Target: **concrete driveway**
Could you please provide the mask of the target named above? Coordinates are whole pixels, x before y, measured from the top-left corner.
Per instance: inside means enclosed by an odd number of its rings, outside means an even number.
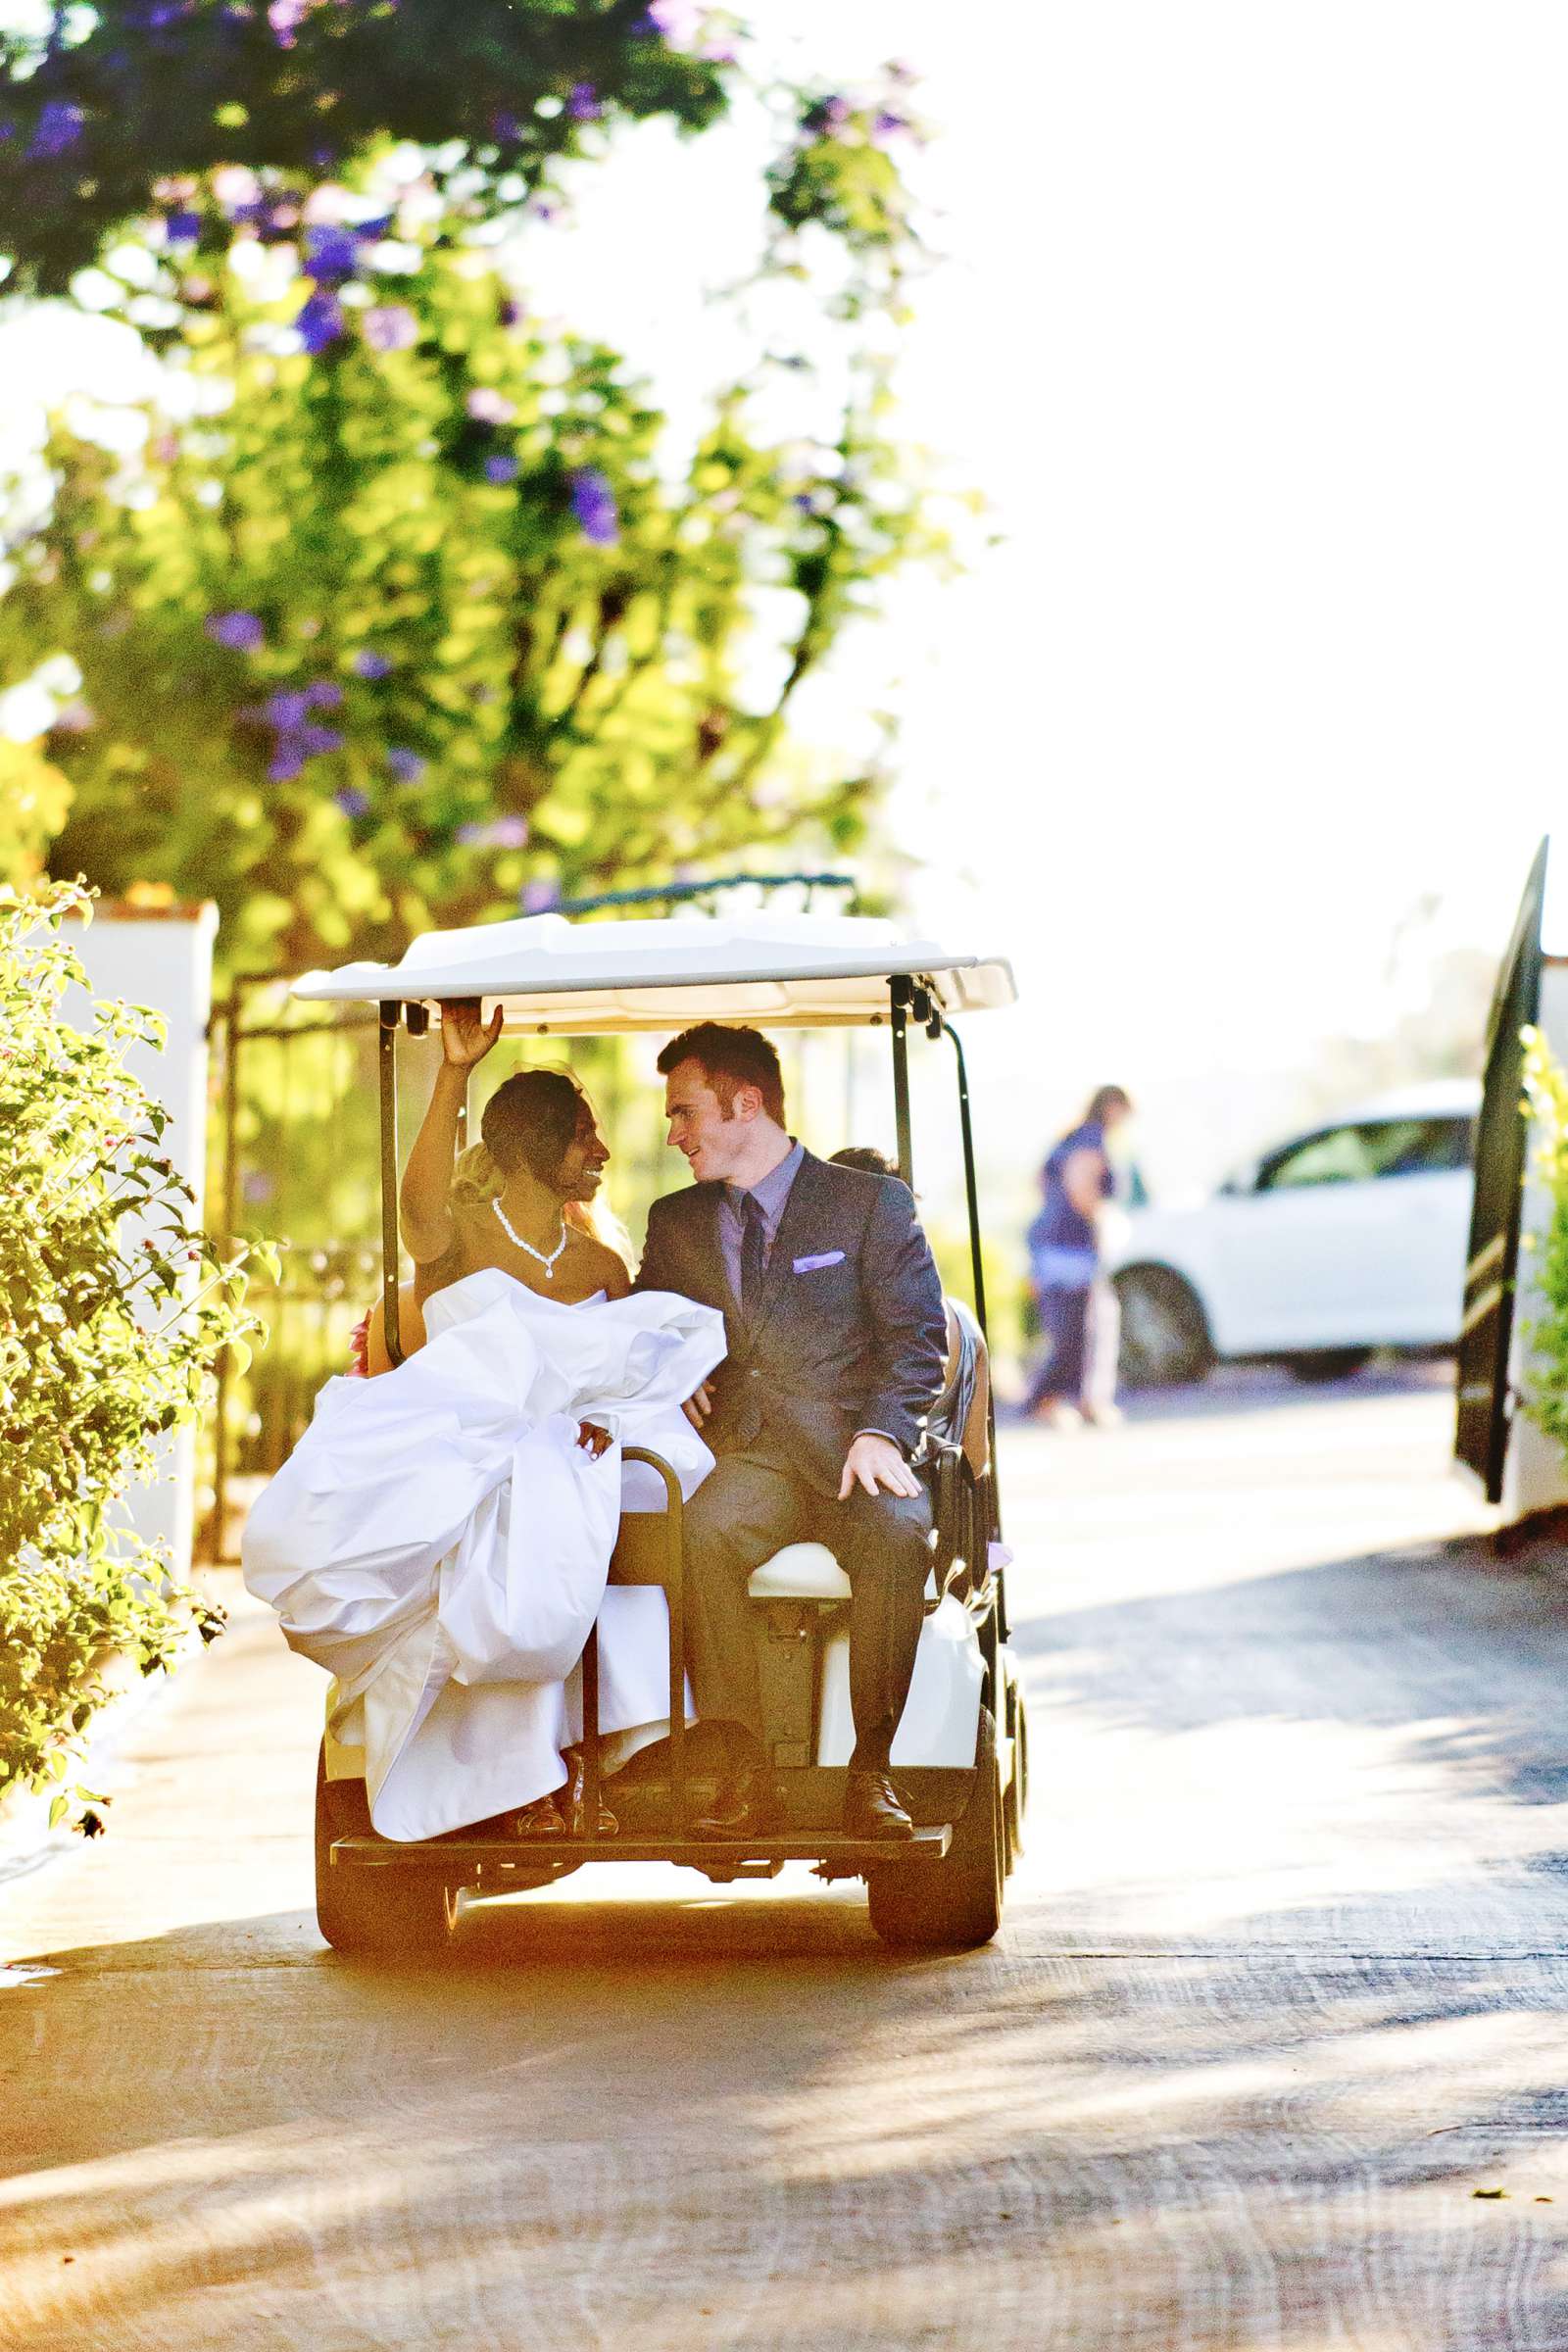
[[[1170,1401],[1102,1437],[1004,1433],[1015,1613],[1034,1715],[1031,1837],[999,1942],[970,1957],[893,1961],[871,1938],[858,1889],[820,1890],[804,1873],[726,1890],[659,1871],[582,1872],[554,1894],[470,1916],[444,1965],[386,1972],[341,1962],[319,1945],[310,1911],[309,1827],[320,1682],[241,1600],[232,1632],[136,1730],[108,1838],[8,1893],[0,1922],[0,2345],[8,2352],[370,2352],[371,2346],[839,2352],[839,2347],[1368,2347],[1568,2346],[1568,1580],[1550,1555],[1501,1561],[1466,1539],[1481,1517],[1445,1470],[1449,1403],[1436,1373],[1309,1393],[1267,1380]]]

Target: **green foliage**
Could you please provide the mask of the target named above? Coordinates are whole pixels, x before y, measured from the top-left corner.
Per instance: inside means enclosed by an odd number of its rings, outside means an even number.
[[[22,282],[44,292],[62,292],[117,225],[149,210],[162,184],[230,164],[263,166],[309,185],[391,139],[448,148],[444,170],[493,210],[540,187],[558,159],[577,153],[602,122],[666,116],[690,130],[708,125],[725,106],[717,62],[696,51],[723,45],[704,36],[702,11],[673,0],[96,0],[91,8],[56,4],[46,35],[0,31],[0,220]],[[664,36],[666,23],[684,35],[679,47]]]
[[[1539,1030],[1523,1031],[1525,1107],[1531,1118],[1535,1172],[1546,1195],[1549,1211],[1544,1231],[1534,1237],[1535,1282],[1547,1311],[1527,1327],[1532,1358],[1531,1386],[1523,1400],[1524,1409],[1543,1431],[1568,1448],[1568,1077]]]
[[[917,243],[911,201],[895,157],[893,141],[923,135],[906,101],[906,72],[895,66],[888,69],[888,90],[857,100],[839,93],[801,94],[796,137],[767,172],[770,211],[787,231],[818,226],[840,239],[858,265],[858,273],[840,298],[838,308],[854,318],[873,300],[895,306],[909,252]]]
[[[936,543],[922,521],[920,470],[881,435],[882,395],[858,379],[830,443],[759,438],[745,388],[730,391],[683,471],[669,467],[660,416],[611,351],[532,327],[485,250],[459,240],[428,175],[390,168],[360,191],[318,189],[289,235],[258,233],[254,176],[223,172],[200,203],[224,218],[227,248],[193,270],[165,243],[113,253],[121,311],[169,350],[172,414],[148,411],[143,449],[122,459],[60,431],[51,450],[59,493],[0,602],[0,676],[23,678],[65,646],[82,670],[82,697],[47,743],[76,796],[53,864],[114,892],[145,879],[219,900],[227,961],[251,969],[395,952],[429,924],[473,921],[813,831],[841,852],[860,837],[870,780],[804,772],[784,733],[791,699],[889,570]]]
[[[41,871],[48,847],[64,826],[72,800],[70,782],[44,755],[40,742],[18,743],[0,737],[0,884],[22,889],[34,880]]]
[[[245,1253],[222,1259],[190,1220],[190,1194],[160,1148],[167,1115],[124,1064],[130,1046],[160,1042],[157,1016],[120,1003],[82,1000],[86,977],[63,931],[67,918],[91,914],[86,893],[59,885],[35,902],[0,890],[0,1788],[64,1779],[70,1746],[103,1697],[113,1661],[126,1655],[145,1672],[167,1664],[192,1623],[210,1635],[217,1621],[202,1601],[173,1586],[156,1549],[116,1519],[114,1505],[133,1482],[154,1472],[160,1441],[199,1417],[216,1352],[255,1326],[243,1307]]]

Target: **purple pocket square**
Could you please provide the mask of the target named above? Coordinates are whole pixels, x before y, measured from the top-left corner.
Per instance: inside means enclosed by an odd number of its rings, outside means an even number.
[[[793,1262],[793,1270],[797,1275],[833,1266],[844,1262],[845,1253],[842,1249],[796,1257]]]

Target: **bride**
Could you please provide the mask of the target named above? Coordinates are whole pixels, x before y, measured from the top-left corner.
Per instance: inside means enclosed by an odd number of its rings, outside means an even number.
[[[591,1213],[609,1155],[585,1094],[565,1071],[527,1070],[503,1082],[484,1108],[480,1147],[453,1167],[467,1074],[497,1041],[502,1015],[483,1026],[476,1002],[443,1007],[441,1067],[403,1180],[401,1221],[416,1274],[407,1360],[383,1378],[329,1380],[307,1432],[252,1510],[242,1548],[246,1586],[279,1612],[287,1642],[335,1676],[329,1706],[334,1737],[364,1749],[372,1825],[387,1838],[417,1840],[491,1818],[523,1838],[561,1837],[565,1827],[557,1792],[573,1790],[581,1719],[578,1660],[591,1626],[600,1625],[600,1719],[609,1772],[668,1728],[667,1616],[658,1588],[605,1586],[621,1509],[621,1446],[645,1445],[667,1460],[689,1496],[712,1462],[681,1407],[725,1353],[722,1316],[668,1294],[631,1295],[626,1260],[592,1230]]]

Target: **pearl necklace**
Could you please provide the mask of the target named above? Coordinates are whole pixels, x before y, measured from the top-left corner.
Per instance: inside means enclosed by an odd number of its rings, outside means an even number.
[[[547,1254],[536,1249],[519,1235],[510,1221],[498,1198],[492,1201],[493,1210],[505,1231],[514,1245],[536,1260],[544,1267],[546,1279],[553,1281],[555,1265],[564,1250],[568,1239],[564,1214],[562,1220],[561,1237],[555,1249]]]

